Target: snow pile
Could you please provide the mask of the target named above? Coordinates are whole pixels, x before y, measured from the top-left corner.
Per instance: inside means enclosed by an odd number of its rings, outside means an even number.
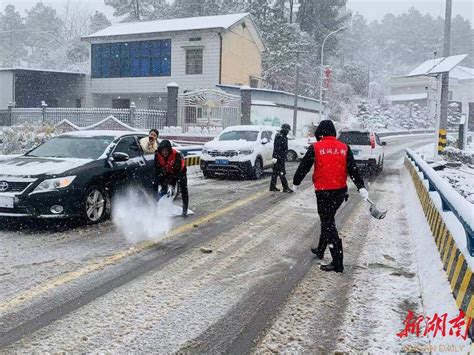
[[[160,240],[162,236],[170,230],[172,225],[171,220],[170,209],[171,199],[163,198],[157,203],[155,199],[143,190],[138,189],[136,190],[128,190],[121,195],[115,197],[112,206],[112,220],[115,225],[130,242],[137,242],[146,240],[155,241]]]
[[[21,154],[26,152],[36,146],[61,133],[53,125],[47,124],[25,124],[20,126],[3,127],[0,131],[0,155],[17,154]]]
[[[394,105],[373,105],[363,101],[358,106],[358,112],[356,116],[357,119],[362,128],[372,129],[377,131],[384,130],[415,129],[427,129],[435,127],[433,119],[428,117],[428,111],[426,107],[422,107],[418,104],[414,104],[410,106],[400,104]]]
[[[474,164],[474,151],[465,150],[461,150],[457,148],[449,146],[448,146],[442,154],[446,160],[460,162],[466,164]]]

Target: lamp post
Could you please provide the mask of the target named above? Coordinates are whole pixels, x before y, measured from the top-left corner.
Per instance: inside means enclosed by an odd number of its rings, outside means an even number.
[[[323,85],[324,65],[324,48],[326,40],[331,36],[339,32],[348,28],[348,26],[344,26],[332,32],[331,31],[328,35],[327,34],[323,40],[321,48],[321,63],[320,78],[320,82],[319,103],[320,101],[319,118],[321,122],[322,116],[322,97]]]

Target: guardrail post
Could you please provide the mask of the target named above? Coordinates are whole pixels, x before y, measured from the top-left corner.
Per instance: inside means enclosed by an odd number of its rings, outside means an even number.
[[[45,101],[41,101],[42,115],[42,123],[44,124],[46,120],[46,110],[48,106]]]

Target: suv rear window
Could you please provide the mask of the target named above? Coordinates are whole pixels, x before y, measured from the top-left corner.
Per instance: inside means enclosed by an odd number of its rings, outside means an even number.
[[[339,140],[349,145],[371,145],[370,140],[370,136],[368,132],[353,131],[350,131],[346,132],[341,132],[339,136]]]

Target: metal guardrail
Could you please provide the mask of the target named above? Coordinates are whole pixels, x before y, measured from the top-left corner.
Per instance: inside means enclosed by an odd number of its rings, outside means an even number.
[[[415,130],[405,130],[399,131],[383,132],[377,133],[376,131],[377,134],[380,138],[396,136],[401,135],[405,135],[414,134],[412,135],[421,134],[426,134],[435,133],[435,129],[417,129]]]
[[[470,203],[464,198],[427,163],[411,149],[407,148],[406,150],[407,156],[423,175],[424,179],[428,180],[428,191],[438,193],[441,199],[442,205],[442,211],[447,212],[452,212],[460,222],[466,233],[467,245],[467,249],[470,255],[474,257],[474,210],[472,204]]]

